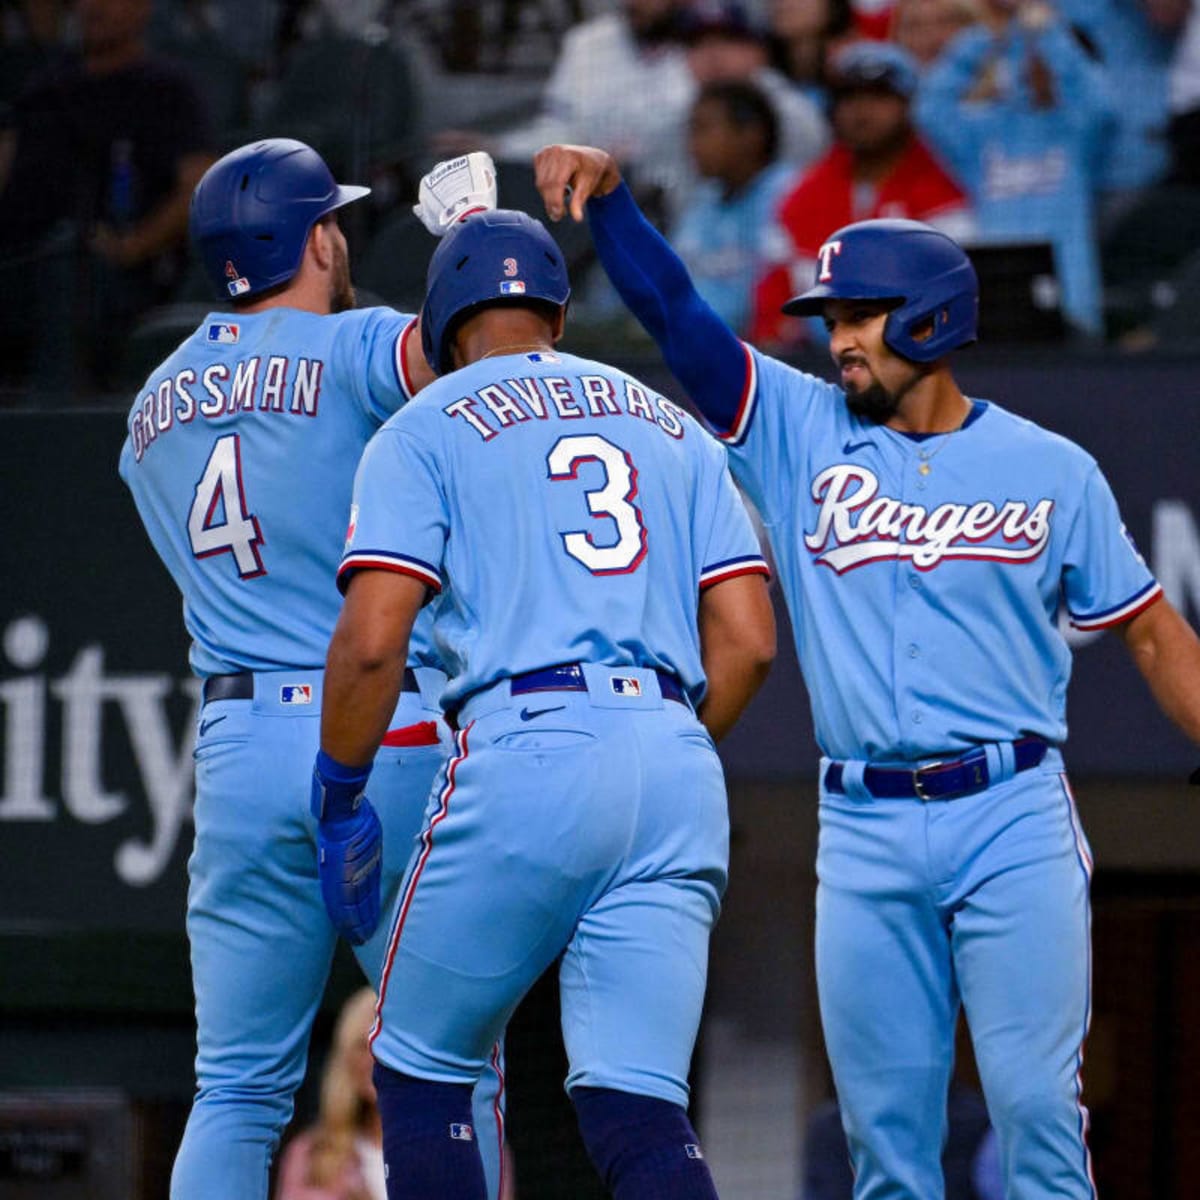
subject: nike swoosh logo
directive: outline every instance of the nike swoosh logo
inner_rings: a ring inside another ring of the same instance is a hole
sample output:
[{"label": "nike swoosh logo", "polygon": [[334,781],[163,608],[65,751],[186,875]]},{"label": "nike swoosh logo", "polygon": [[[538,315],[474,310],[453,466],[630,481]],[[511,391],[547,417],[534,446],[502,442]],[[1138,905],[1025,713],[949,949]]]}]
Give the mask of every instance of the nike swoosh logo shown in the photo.
[{"label": "nike swoosh logo", "polygon": [[844,444],[843,453],[850,454],[867,447],[873,447],[874,443],[869,440],[856,442],[852,441],[848,441]]},{"label": "nike swoosh logo", "polygon": [[566,705],[560,705],[541,709],[531,710],[527,707],[522,709],[519,715],[523,721],[528,721],[544,714],[565,709]]},{"label": "nike swoosh logo", "polygon": [[225,714],[217,717],[201,722],[199,729],[199,736],[203,737],[212,726],[226,719]]}]

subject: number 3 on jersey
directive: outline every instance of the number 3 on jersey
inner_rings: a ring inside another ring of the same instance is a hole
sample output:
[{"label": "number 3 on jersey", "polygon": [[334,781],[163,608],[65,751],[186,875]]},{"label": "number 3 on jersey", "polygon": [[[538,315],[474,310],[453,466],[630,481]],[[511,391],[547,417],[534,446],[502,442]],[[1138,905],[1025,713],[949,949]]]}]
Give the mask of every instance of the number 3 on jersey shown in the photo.
[{"label": "number 3 on jersey", "polygon": [[637,569],[646,554],[646,531],[640,510],[631,502],[637,493],[637,473],[627,453],[599,435],[574,435],[561,437],[547,456],[549,478],[554,481],[576,480],[580,463],[597,461],[605,472],[605,481],[601,487],[586,491],[589,510],[594,517],[608,517],[615,523],[618,539],[612,546],[597,546],[590,532],[576,531],[562,534],[564,549],[595,575],[629,573]]},{"label": "number 3 on jersey", "polygon": [[[216,442],[196,488],[188,519],[188,533],[193,554],[199,559],[227,552],[233,555],[240,578],[247,579],[267,573],[257,547],[263,540],[256,517],[247,512],[242,484],[239,436],[235,434],[220,437]],[[224,520],[217,520],[219,511]]]}]

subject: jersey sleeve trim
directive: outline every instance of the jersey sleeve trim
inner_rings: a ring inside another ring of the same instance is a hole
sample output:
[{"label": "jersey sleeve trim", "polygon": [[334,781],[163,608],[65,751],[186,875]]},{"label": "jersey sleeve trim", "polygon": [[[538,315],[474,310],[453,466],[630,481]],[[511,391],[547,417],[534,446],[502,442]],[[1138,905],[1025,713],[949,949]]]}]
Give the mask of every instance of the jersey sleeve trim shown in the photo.
[{"label": "jersey sleeve trim", "polygon": [[730,445],[740,445],[748,434],[756,408],[757,394],[757,365],[754,355],[745,343],[740,343],[745,359],[745,373],[741,396],[734,416],[727,430],[723,432],[713,426],[715,436],[724,443]]},{"label": "jersey sleeve trim", "polygon": [[395,345],[395,368],[398,383],[407,400],[411,400],[416,393],[416,389],[407,367],[407,346],[416,329],[418,321],[418,317],[413,317],[408,323],[397,338]]},{"label": "jersey sleeve trim", "polygon": [[702,591],[716,584],[738,576],[756,574],[770,577],[770,570],[764,558],[759,555],[750,555],[721,561],[702,570],[700,578],[700,590]]},{"label": "jersey sleeve trim", "polygon": [[1096,631],[1106,629],[1130,620],[1155,602],[1163,593],[1162,586],[1156,581],[1152,581],[1123,604],[1096,613],[1084,616],[1070,613],[1070,624],[1075,628],[1082,631]]},{"label": "jersey sleeve trim", "polygon": [[361,550],[346,556],[338,569],[337,582],[339,589],[344,592],[353,573],[359,570],[370,569],[386,570],[411,576],[423,582],[436,593],[441,591],[441,577],[437,570],[428,563],[413,558],[379,550]]}]

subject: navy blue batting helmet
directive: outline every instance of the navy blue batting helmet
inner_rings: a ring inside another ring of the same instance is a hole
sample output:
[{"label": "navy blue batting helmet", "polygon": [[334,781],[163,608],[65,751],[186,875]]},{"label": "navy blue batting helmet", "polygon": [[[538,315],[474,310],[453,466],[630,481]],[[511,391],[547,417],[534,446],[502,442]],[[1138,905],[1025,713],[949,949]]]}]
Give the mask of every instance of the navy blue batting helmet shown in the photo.
[{"label": "navy blue batting helmet", "polygon": [[193,193],[190,210],[190,233],[205,268],[220,295],[226,298],[246,298],[289,280],[299,268],[308,235],[315,222],[328,213],[369,193],[368,187],[338,185],[321,156],[307,144],[291,139],[273,138],[243,146],[225,155],[207,170]]},{"label": "navy blue batting helmet", "polygon": [[[964,250],[949,236],[921,222],[903,219],[873,219],[850,224],[832,234],[819,249],[814,287],[784,304],[783,312],[793,315],[820,315],[827,299],[876,300],[895,304],[884,325],[883,341],[895,352],[915,362],[932,362],[950,351],[974,341],[977,337],[978,283],[975,270]],[[932,320],[932,333],[924,333]]]},{"label": "navy blue batting helmet", "polygon": [[443,375],[453,368],[450,353],[455,328],[475,309],[500,303],[543,301],[555,306],[566,305],[571,294],[567,270],[560,248],[541,223],[521,211],[498,209],[471,214],[444,237],[431,258],[427,275],[426,297],[421,316],[423,351],[433,371]]}]

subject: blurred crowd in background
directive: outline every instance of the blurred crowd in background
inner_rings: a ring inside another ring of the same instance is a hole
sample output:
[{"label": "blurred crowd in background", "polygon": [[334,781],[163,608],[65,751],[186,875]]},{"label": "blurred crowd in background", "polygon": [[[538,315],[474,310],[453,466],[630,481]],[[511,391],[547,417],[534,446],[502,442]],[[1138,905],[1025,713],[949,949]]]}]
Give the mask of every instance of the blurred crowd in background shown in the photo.
[{"label": "blurred crowd in background", "polygon": [[[543,215],[532,183],[532,152],[553,140],[599,144],[619,158],[634,190],[688,263],[703,293],[738,332],[777,354],[820,347],[820,324],[780,316],[780,302],[809,285],[818,246],[842,223],[873,216],[912,216],[943,228],[969,247],[984,280],[985,332],[1002,341],[1047,340],[1129,352],[1200,348],[1200,311],[1190,299],[1200,286],[1200,4],[1195,0],[324,0],[0,0],[0,403],[84,404],[127,393],[214,302],[187,246],[187,205],[193,185],[216,156],[258,136],[295,136],[319,149],[339,179],[373,186],[372,198],[345,215],[361,302],[417,307],[432,241],[410,212],[420,175],[441,157],[483,147],[497,160],[502,203]],[[577,282],[575,328],[607,329],[624,317],[592,259],[586,229],[555,227]]]}]

